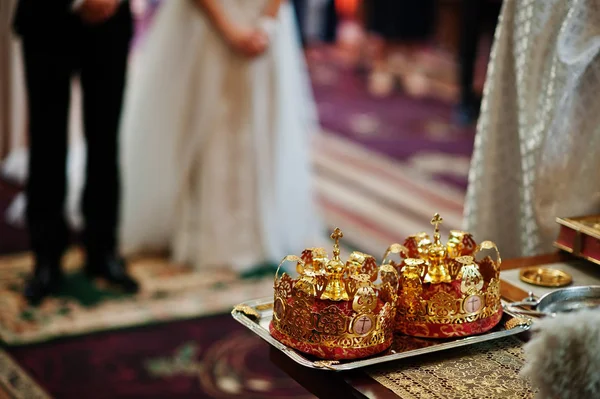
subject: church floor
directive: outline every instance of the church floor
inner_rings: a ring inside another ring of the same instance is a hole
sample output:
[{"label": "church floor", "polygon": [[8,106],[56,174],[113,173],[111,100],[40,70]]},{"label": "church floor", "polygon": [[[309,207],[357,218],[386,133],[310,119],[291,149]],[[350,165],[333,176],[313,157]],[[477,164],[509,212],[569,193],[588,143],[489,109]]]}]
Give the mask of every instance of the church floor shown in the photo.
[{"label": "church floor", "polygon": [[296,399],[312,397],[300,386],[272,364],[268,357],[268,345],[240,325],[228,315],[222,315],[193,320],[175,322],[115,332],[108,332],[33,346],[9,349],[9,353],[21,366],[45,391],[58,398],[121,398],[142,397],[165,398],[169,397],[186,398],[283,398]]},{"label": "church floor", "polygon": [[[40,308],[28,308],[19,293],[25,278],[32,269],[32,258],[27,252],[27,236],[22,228],[10,226],[0,217],[0,336],[7,346],[0,356],[0,387],[6,386],[13,397],[36,397],[36,381],[43,390],[57,397],[130,397],[137,394],[147,397],[282,397],[287,398],[306,397],[307,393],[283,375],[266,359],[266,346],[259,338],[251,336],[226,313],[232,305],[246,299],[272,295],[272,278],[267,268],[250,279],[241,279],[233,273],[222,270],[199,274],[183,267],[176,268],[161,256],[146,256],[131,261],[131,273],[142,282],[143,292],[135,297],[120,296],[87,281],[80,274],[81,254],[76,248],[69,252],[66,262],[71,290],[62,297],[47,300]],[[430,229],[429,220],[435,211],[445,218],[444,233],[453,228],[460,228],[467,171],[473,143],[474,129],[457,127],[452,122],[452,104],[434,96],[414,98],[399,90],[386,99],[371,97],[365,88],[365,79],[331,50],[318,49],[309,55],[309,66],[323,130],[315,139],[313,155],[317,173],[316,183],[320,206],[328,228],[341,227],[349,243],[357,249],[381,256],[388,245],[416,232]],[[0,179],[0,216],[21,187]]]}]

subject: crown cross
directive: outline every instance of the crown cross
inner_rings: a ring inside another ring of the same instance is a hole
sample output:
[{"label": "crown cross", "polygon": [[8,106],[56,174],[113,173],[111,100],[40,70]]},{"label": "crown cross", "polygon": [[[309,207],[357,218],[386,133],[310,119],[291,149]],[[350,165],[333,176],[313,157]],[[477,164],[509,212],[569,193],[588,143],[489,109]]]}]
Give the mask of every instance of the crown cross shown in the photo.
[{"label": "crown cross", "polygon": [[436,232],[439,232],[439,225],[443,223],[443,218],[437,213],[435,213],[430,223],[435,226],[434,227]]},{"label": "crown cross", "polygon": [[337,260],[339,260],[340,251],[339,246],[339,238],[343,238],[343,234],[341,230],[339,228],[335,228],[334,232],[332,233],[330,237],[334,240],[334,246],[333,250],[334,258]]}]

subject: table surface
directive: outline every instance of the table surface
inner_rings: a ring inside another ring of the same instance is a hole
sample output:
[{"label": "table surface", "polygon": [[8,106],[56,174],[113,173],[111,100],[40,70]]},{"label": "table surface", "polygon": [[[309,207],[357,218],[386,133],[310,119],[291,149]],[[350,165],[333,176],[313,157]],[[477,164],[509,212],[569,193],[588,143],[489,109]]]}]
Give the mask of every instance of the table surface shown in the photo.
[{"label": "table surface", "polygon": [[[310,392],[320,398],[348,398],[397,399],[398,396],[371,378],[363,371],[335,372],[311,369],[298,364],[270,345],[270,357],[271,361]],[[573,260],[572,256],[566,253],[558,252],[552,254],[502,261],[501,270],[512,269],[558,262]],[[503,283],[501,287],[501,293],[503,298],[509,301],[515,301],[520,300],[527,296],[527,292],[517,287]]]}]

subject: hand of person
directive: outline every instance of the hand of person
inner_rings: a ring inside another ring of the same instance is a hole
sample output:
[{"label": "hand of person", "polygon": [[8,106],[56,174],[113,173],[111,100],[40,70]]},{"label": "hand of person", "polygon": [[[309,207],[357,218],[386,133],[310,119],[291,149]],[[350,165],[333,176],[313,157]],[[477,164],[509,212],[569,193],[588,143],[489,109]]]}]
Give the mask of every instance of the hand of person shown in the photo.
[{"label": "hand of person", "polygon": [[116,11],[119,5],[119,0],[84,0],[83,2],[77,11],[83,21],[89,24],[97,24],[105,21],[111,17]]},{"label": "hand of person", "polygon": [[268,48],[269,42],[268,36],[263,31],[259,29],[245,28],[236,26],[229,28],[225,35],[225,39],[234,52],[250,58],[255,57],[263,53]]},{"label": "hand of person", "polygon": [[269,36],[265,32],[260,29],[253,29],[252,33],[247,44],[247,47],[249,51],[251,56],[257,56],[265,52],[268,48],[270,43]]},{"label": "hand of person", "polygon": [[278,26],[278,22],[276,18],[264,16],[259,19],[258,24],[258,28],[262,30],[267,37],[269,41],[273,40],[276,34]]}]

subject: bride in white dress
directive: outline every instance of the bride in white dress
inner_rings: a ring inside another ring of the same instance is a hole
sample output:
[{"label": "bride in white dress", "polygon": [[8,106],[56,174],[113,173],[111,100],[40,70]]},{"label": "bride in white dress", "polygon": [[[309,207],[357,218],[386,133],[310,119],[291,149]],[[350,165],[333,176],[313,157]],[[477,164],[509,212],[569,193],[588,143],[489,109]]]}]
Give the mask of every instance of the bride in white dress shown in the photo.
[{"label": "bride in white dress", "polygon": [[216,266],[228,266],[240,271],[265,262],[277,261],[289,253],[299,254],[304,247],[316,245],[321,232],[311,187],[310,138],[317,130],[316,112],[290,4],[280,0],[178,0],[164,1],[143,44],[131,75],[121,129],[123,185],[122,220],[121,238],[125,255],[147,250],[170,250],[175,262],[188,264],[200,269]]}]

